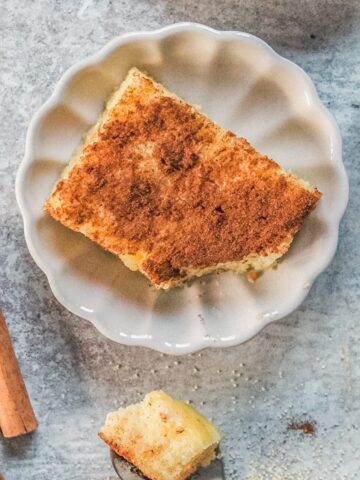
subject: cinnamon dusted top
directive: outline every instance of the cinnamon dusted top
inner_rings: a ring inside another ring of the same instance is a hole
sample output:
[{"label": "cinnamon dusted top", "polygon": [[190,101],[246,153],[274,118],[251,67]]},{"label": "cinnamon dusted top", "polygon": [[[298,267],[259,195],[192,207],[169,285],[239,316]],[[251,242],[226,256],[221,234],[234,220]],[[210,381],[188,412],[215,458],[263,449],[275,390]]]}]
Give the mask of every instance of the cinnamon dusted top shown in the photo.
[{"label": "cinnamon dusted top", "polygon": [[200,269],[216,264],[240,260],[250,254],[262,254],[279,251],[284,240],[292,237],[300,228],[304,219],[320,199],[319,191],[306,189],[293,177],[283,174],[279,166],[267,157],[258,153],[246,140],[222,129],[191,106],[166,93],[161,86],[138,73],[119,101],[83,149],[80,161],[76,163],[66,178],[60,180],[46,205],[47,212],[73,230],[81,231],[105,248],[117,254],[144,252],[145,258],[141,268],[155,284],[180,276],[185,268]]}]

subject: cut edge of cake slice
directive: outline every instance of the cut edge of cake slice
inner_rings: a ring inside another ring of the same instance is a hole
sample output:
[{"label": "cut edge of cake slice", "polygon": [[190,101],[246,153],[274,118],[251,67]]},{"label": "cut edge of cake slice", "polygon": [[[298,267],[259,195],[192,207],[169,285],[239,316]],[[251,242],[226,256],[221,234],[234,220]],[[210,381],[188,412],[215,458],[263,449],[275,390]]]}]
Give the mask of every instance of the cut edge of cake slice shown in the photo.
[{"label": "cut edge of cake slice", "polygon": [[141,402],[108,414],[104,425],[98,434],[109,446],[115,452],[137,468],[148,478],[152,480],[184,480],[200,468],[208,466],[215,457],[217,448],[222,436],[215,426],[196,410],[185,403],[174,399],[161,390],[150,392]]},{"label": "cut edge of cake slice", "polygon": [[[106,241],[99,243],[87,225],[80,225],[77,229],[70,225],[56,213],[61,207],[61,199],[57,192],[57,187],[61,182],[66,181],[73,168],[82,163],[82,152],[86,146],[96,141],[101,128],[110,119],[113,108],[118,105],[127,89],[143,79],[150,81],[155,87],[159,96],[170,97],[176,101],[189,106],[195,111],[207,118],[196,105],[189,104],[144,73],[134,67],[129,70],[125,79],[120,86],[109,99],[103,112],[94,126],[87,133],[60,177],[44,207],[45,211],[70,228],[83,234],[119,257],[128,268],[133,271],[139,271],[145,275],[156,288],[168,289],[183,284],[193,277],[199,277],[217,271],[231,270],[238,273],[261,272],[277,265],[278,260],[287,252],[295,235],[286,235],[278,244],[275,249],[269,249],[259,254],[254,253],[244,257],[239,260],[217,263],[201,268],[184,267],[176,275],[161,279],[148,268],[148,252],[139,249],[134,253],[120,253],[106,245]],[[315,204],[319,200],[321,193],[309,183],[299,178],[290,172],[279,167],[274,173],[286,177],[287,181],[293,183],[317,197]],[[214,122],[210,120],[219,129],[224,130]]]}]

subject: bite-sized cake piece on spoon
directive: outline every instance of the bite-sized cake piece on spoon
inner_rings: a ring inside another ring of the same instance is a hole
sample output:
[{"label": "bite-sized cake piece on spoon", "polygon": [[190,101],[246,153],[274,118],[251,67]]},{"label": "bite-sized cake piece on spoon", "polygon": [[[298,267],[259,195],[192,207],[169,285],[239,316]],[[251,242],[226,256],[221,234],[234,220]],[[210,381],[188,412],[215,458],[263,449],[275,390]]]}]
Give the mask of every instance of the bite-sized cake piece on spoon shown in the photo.
[{"label": "bite-sized cake piece on spoon", "polygon": [[321,195],[317,189],[287,172],[266,156],[259,153],[245,140],[222,128],[210,120],[195,107],[186,103],[134,67],[121,86],[113,95],[96,125],[89,132],[55,187],[44,207],[47,212],[66,226],[85,235],[119,257],[131,270],[139,270],[149,278],[153,285],[165,289],[184,282],[194,276],[200,276],[216,270],[234,270],[240,273],[263,270],[272,266],[287,250],[306,217],[315,207]]},{"label": "bite-sized cake piece on spoon", "polygon": [[147,477],[152,480],[185,480],[199,468],[208,466],[215,457],[217,447],[221,439],[221,435],[214,425],[193,408],[185,403],[174,399],[161,391],[153,391],[147,395],[142,402],[108,414],[105,424],[98,434],[114,451],[136,467]]}]

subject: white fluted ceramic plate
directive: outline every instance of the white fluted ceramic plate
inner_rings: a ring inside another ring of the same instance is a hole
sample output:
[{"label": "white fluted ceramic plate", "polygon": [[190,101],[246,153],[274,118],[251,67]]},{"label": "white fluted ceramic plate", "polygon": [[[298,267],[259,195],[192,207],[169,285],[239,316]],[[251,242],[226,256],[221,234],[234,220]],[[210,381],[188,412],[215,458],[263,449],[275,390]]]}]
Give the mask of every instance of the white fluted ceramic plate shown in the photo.
[{"label": "white fluted ceramic plate", "polygon": [[[285,316],[295,309],[305,297],[314,279],[330,262],[336,249],[339,223],[348,201],[348,183],[341,157],[341,141],[338,129],[332,117],[320,102],[312,83],[305,73],[294,64],[282,58],[260,39],[244,33],[216,31],[202,25],[185,23],[171,26],[156,31],[127,34],[114,39],[97,54],[76,65],[65,73],[51,97],[34,117],[28,131],[25,157],[17,177],[17,198],[24,219],[26,242],[35,261],[46,274],[55,296],[70,311],[90,321],[105,335],[118,342],[131,345],[143,345],[167,353],[188,353],[207,347],[229,346],[246,341],[270,322]],[[284,167],[316,185],[324,193],[320,204],[308,219],[279,268],[265,273],[255,284],[250,284],[242,277],[232,273],[213,275],[195,281],[186,287],[164,292],[153,289],[141,274],[131,272],[114,256],[105,252],[83,236],[72,232],[43,214],[42,207],[60,173],[86,130],[95,122],[112,90],[119,85],[132,65],[143,69],[186,100],[201,106],[206,114],[223,126],[248,139],[261,151],[272,157]]]}]

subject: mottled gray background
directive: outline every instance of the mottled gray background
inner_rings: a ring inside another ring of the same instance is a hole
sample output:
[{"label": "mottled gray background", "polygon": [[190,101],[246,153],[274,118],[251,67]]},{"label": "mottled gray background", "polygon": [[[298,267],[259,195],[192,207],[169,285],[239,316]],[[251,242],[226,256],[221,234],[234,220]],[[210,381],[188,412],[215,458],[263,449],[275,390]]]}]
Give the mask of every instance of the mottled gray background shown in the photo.
[{"label": "mottled gray background", "polygon": [[[360,359],[359,316],[360,297],[359,278],[360,242],[359,214],[360,90],[360,1],[279,1],[192,0],[46,1],[0,0],[0,83],[1,105],[0,149],[0,301],[3,308],[40,425],[36,434],[14,440],[0,440],[0,470],[7,480],[51,479],[94,480],[113,478],[106,448],[96,436],[107,411],[139,398],[147,391],[160,387],[176,396],[190,400],[216,421],[225,434],[223,445],[228,480],[283,479],[358,479],[360,475]],[[296,313],[272,325],[246,345],[224,350],[213,350],[181,358],[168,357],[145,349],[123,347],[102,337],[91,325],[67,312],[53,297],[44,275],[32,261],[25,244],[21,220],[14,196],[15,173],[23,155],[26,128],[32,115],[50,94],[63,72],[74,63],[95,52],[114,36],[127,31],[154,28],[182,20],[199,21],[220,29],[238,29],[256,34],[272,45],[281,54],[295,61],[310,74],[323,101],[336,117],[343,135],[345,163],[350,176],[351,194],[349,207],[342,223],[339,248],[333,264],[317,280],[306,301]],[[317,436],[311,436],[295,431],[287,431],[288,422],[298,418],[316,420]]]}]

